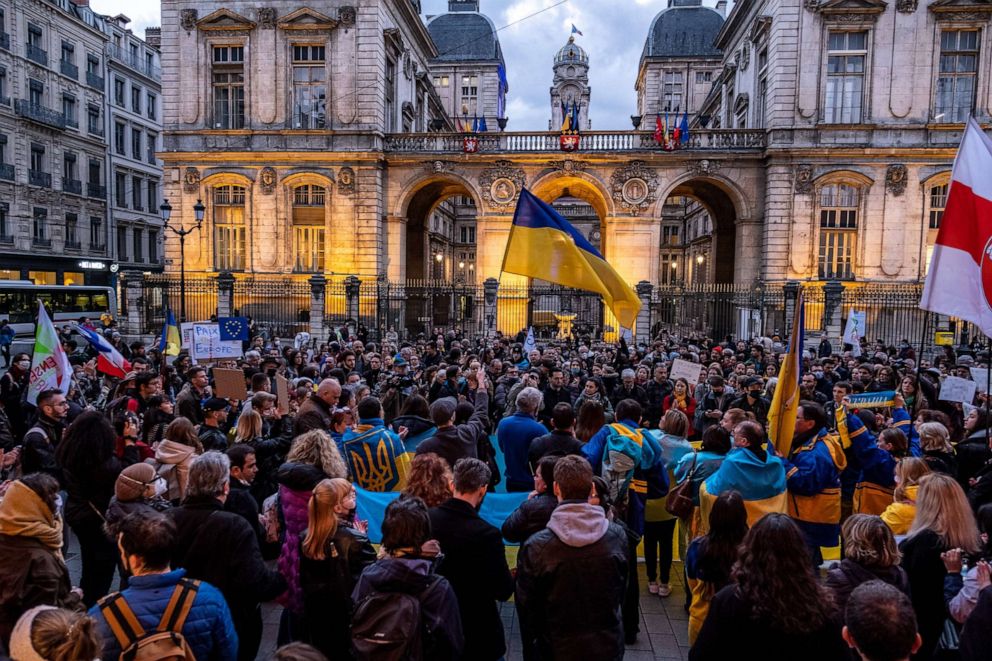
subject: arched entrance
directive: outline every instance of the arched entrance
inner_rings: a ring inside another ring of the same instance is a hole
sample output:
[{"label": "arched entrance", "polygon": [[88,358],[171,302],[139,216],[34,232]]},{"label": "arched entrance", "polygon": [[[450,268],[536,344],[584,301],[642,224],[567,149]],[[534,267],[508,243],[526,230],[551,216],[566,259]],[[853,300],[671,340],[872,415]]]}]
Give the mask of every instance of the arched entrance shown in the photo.
[{"label": "arched entrance", "polygon": [[726,183],[707,178],[691,178],[676,184],[669,192],[662,209],[660,284],[727,284],[735,282],[738,209]]}]

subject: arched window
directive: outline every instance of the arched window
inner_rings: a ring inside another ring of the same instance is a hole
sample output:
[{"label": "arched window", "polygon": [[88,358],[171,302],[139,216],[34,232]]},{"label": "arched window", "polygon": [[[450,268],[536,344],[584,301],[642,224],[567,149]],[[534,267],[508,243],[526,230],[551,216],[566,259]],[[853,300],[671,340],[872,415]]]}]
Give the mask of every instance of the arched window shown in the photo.
[{"label": "arched window", "polygon": [[293,189],[293,241],[294,271],[306,273],[323,272],[325,257],[325,209],[326,189],[322,186],[311,184],[303,184]]},{"label": "arched window", "polygon": [[245,187],[236,185],[222,185],[213,189],[214,265],[216,270],[242,271],[246,268],[245,206]]},{"label": "arched window", "polygon": [[861,190],[856,186],[844,183],[830,183],[819,188],[818,202],[819,212],[819,242],[818,275],[819,279],[850,279],[854,278],[857,231],[861,196]]},{"label": "arched window", "polygon": [[934,246],[948,197],[949,183],[944,181],[931,184],[926,190],[927,216],[927,234],[924,261],[922,270],[925,274],[928,269]]}]

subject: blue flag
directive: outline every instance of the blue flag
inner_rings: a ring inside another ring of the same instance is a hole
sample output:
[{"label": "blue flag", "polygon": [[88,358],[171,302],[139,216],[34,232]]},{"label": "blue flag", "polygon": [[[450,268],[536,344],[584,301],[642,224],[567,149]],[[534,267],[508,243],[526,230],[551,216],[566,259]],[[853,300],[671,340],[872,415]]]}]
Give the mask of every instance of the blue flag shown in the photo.
[{"label": "blue flag", "polygon": [[478,128],[478,132],[488,132],[487,124],[485,116],[479,117]]},{"label": "blue flag", "polygon": [[508,90],[508,84],[505,67],[501,62],[497,67],[497,71],[499,79],[499,86],[497,100],[497,117],[502,119],[505,115],[505,96]]},{"label": "blue flag", "polygon": [[179,354],[181,347],[181,338],[179,328],[176,322],[175,317],[171,309],[168,308],[159,346],[159,350],[165,355],[170,355],[174,356]]},{"label": "blue flag", "polygon": [[577,102],[573,101],[572,108],[571,116],[572,130],[577,132],[580,130],[579,121],[579,108]]},{"label": "blue flag", "polygon": [[689,143],[689,125],[687,113],[687,109],[683,116],[680,126],[680,140],[683,145]]},{"label": "blue flag", "polygon": [[247,317],[220,317],[218,321],[221,341],[229,341],[233,340],[242,341],[249,341],[249,325]]},{"label": "blue flag", "polygon": [[573,24],[571,26],[571,34],[577,34],[581,36],[584,36],[582,32]]}]

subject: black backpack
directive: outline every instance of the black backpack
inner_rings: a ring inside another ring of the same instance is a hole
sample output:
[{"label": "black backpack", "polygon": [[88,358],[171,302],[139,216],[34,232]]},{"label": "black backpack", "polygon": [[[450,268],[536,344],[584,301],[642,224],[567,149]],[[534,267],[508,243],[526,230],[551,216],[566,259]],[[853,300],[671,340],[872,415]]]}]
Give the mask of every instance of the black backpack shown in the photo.
[{"label": "black backpack", "polygon": [[431,574],[426,585],[419,592],[395,591],[386,592],[374,590],[357,604],[352,617],[351,628],[352,650],[356,658],[378,661],[418,661],[431,658],[432,634],[424,622],[420,599],[441,579],[439,575]]}]

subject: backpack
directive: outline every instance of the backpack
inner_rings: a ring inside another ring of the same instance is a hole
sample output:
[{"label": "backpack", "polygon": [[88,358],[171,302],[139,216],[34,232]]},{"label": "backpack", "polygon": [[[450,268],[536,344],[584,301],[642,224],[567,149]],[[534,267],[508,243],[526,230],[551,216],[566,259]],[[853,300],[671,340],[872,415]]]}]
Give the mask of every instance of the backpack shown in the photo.
[{"label": "backpack", "polygon": [[616,505],[624,502],[634,471],[642,463],[643,449],[643,429],[631,430],[621,423],[608,424],[609,430],[605,444],[602,462],[602,476],[610,486],[610,500]]},{"label": "backpack", "polygon": [[118,592],[99,601],[100,610],[122,650],[119,661],[197,661],[181,631],[197,594],[200,581],[182,578],[176,586],[160,621],[155,630],[150,632],[144,630],[123,595]]},{"label": "backpack", "polygon": [[417,594],[404,591],[381,592],[374,590],[358,603],[352,616],[351,631],[352,649],[356,658],[380,661],[419,661],[430,657],[431,633],[424,623],[420,600],[440,579],[440,575],[432,574],[426,586]]}]

